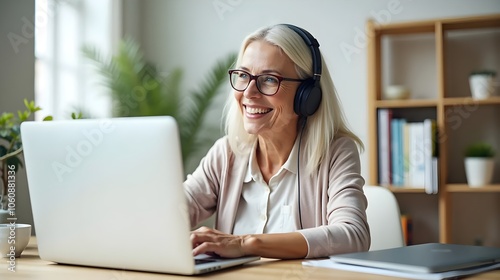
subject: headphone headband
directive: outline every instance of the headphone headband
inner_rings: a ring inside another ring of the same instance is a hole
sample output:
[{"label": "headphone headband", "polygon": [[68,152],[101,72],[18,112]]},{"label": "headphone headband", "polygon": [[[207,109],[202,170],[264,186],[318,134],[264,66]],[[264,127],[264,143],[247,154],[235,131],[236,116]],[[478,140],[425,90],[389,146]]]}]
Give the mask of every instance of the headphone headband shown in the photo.
[{"label": "headphone headband", "polygon": [[306,30],[294,25],[288,24],[283,24],[286,26],[295,31],[303,40],[310,49],[312,55],[313,71],[313,80],[319,80],[321,76],[322,70],[321,58],[319,48],[319,44],[317,40]]}]

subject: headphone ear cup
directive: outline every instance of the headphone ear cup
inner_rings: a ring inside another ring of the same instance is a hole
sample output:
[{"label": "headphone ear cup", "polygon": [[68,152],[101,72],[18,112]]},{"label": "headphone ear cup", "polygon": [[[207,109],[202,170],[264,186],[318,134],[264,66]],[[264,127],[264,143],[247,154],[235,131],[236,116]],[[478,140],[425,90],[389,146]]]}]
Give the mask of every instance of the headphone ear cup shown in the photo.
[{"label": "headphone ear cup", "polygon": [[297,90],[294,100],[294,109],[295,113],[301,117],[308,117],[314,114],[317,110],[321,102],[322,98],[322,92],[320,87],[317,81],[312,79],[308,79],[300,84]]}]

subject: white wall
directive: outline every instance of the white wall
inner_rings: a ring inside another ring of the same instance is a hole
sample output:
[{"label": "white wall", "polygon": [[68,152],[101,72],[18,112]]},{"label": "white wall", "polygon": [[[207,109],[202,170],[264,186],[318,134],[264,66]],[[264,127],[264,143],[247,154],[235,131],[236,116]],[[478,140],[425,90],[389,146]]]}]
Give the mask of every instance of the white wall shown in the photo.
[{"label": "white wall", "polygon": [[[201,80],[205,72],[216,60],[231,51],[237,51],[241,42],[245,36],[260,27],[277,23],[290,23],[303,27],[312,33],[319,41],[321,50],[328,63],[335,84],[343,104],[347,118],[352,128],[366,144],[367,140],[367,61],[365,45],[366,39],[363,33],[366,21],[371,17],[383,23],[452,17],[500,13],[500,0],[475,1],[471,0],[374,0],[370,1],[356,0],[346,1],[330,0],[255,0],[251,1],[235,0],[142,0],[140,9],[135,9],[136,13],[131,13],[129,9],[125,18],[125,25],[130,21],[140,22],[142,32],[130,32],[140,39],[148,60],[156,62],[166,71],[178,66],[183,68],[192,82],[186,83],[187,87],[195,85]],[[362,155],[363,176],[368,176],[368,152]],[[125,1],[125,7],[136,5],[133,1]],[[341,49],[350,46],[354,52],[349,53]],[[128,32],[126,25],[124,31]]]},{"label": "white wall", "polygon": [[9,111],[16,111],[24,108],[23,98],[34,99],[34,30],[33,26],[34,6],[34,0],[23,1],[9,0],[0,1],[0,112]]},{"label": "white wall", "polygon": [[[2,0],[0,3],[0,114],[3,112],[16,112],[24,109],[23,99],[34,100],[34,28],[33,24],[34,12],[34,0]],[[16,215],[18,223],[26,223],[33,224],[25,170],[21,167],[16,173]]]}]

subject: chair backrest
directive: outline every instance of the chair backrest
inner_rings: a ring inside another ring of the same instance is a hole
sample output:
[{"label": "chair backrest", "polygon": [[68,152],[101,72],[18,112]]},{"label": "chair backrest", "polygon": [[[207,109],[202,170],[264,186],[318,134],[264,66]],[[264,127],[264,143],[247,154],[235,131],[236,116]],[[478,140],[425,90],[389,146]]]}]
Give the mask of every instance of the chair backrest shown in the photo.
[{"label": "chair backrest", "polygon": [[374,186],[364,186],[364,192],[368,202],[368,206],[366,211],[368,223],[370,227],[371,241],[370,251],[404,246],[405,244],[402,230],[400,212],[397,201],[393,193],[384,187]]}]

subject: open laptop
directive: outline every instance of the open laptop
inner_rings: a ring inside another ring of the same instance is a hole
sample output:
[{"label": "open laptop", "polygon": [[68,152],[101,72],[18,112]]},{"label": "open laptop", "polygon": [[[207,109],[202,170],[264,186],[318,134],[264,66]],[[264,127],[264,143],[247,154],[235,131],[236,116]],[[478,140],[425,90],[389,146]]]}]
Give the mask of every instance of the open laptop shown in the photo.
[{"label": "open laptop", "polygon": [[420,273],[433,273],[470,268],[500,263],[500,248],[452,244],[429,243],[381,250],[363,252],[342,254],[330,256],[330,260],[338,263],[385,269],[400,271]]},{"label": "open laptop", "polygon": [[29,189],[40,257],[45,260],[67,264],[189,275],[203,273],[241,264],[259,259],[255,257],[215,260],[202,256],[197,256],[198,261],[193,257],[190,239],[190,225],[186,200],[182,185],[184,176],[177,123],[172,117],[137,117],[128,118],[95,119],[21,123],[21,131]]}]

